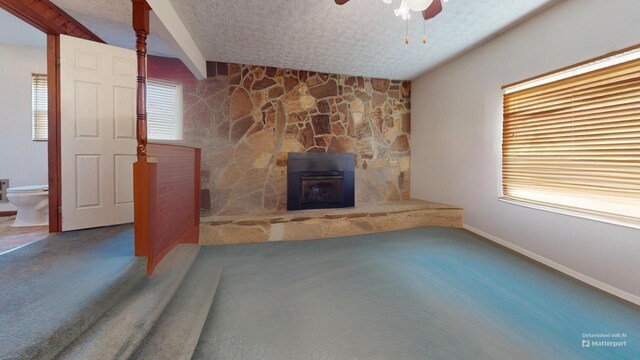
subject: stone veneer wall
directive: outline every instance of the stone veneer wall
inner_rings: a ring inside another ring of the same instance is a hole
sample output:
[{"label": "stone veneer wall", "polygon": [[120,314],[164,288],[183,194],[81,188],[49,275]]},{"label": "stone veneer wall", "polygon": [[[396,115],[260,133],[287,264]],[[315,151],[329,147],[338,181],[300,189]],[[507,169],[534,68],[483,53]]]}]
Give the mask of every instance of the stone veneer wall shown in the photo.
[{"label": "stone veneer wall", "polygon": [[202,148],[202,188],[210,189],[212,213],[223,215],[252,214],[286,209],[286,161],[288,152],[350,152],[356,155],[356,204],[371,204],[410,198],[410,82],[366,78],[257,66],[217,63],[210,63],[209,78],[199,81],[185,79],[184,69],[179,76],[169,62],[153,57],[149,59],[151,77],[173,80],[180,78],[184,85],[184,143]]}]

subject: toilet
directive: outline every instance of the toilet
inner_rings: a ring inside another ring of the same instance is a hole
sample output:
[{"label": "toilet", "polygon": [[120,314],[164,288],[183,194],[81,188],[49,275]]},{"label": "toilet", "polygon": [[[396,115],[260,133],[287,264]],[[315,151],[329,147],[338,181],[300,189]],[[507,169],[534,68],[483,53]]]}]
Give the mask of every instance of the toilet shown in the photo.
[{"label": "toilet", "polygon": [[34,185],[32,186],[26,186],[12,187],[7,189],[7,197],[10,203],[14,205],[17,209],[17,214],[14,223],[10,226],[15,227],[42,226],[48,225],[48,185]]}]

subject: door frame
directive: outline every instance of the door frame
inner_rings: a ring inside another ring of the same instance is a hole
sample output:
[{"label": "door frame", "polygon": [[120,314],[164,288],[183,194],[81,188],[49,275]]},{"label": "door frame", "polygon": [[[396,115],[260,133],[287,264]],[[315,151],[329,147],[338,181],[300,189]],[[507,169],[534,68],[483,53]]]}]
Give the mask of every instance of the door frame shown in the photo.
[{"label": "door frame", "polygon": [[43,32],[47,35],[47,44],[46,49],[47,57],[48,95],[48,164],[49,198],[49,232],[62,232],[61,203],[61,139],[60,126],[61,122],[60,113],[60,74],[59,70],[60,40],[60,35],[67,35],[103,43],[105,42],[49,0],[26,1],[22,0],[0,0],[0,7]]}]

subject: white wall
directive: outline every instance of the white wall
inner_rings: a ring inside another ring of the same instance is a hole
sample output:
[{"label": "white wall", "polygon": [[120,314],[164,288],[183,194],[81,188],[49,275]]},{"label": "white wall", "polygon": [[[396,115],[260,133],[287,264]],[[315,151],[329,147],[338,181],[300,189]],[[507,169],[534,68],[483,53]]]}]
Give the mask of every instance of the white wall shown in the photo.
[{"label": "white wall", "polygon": [[[47,157],[47,142],[32,142],[31,117],[31,73],[46,73],[46,48],[39,48],[0,44],[0,179],[10,179],[10,186],[34,185],[48,184]],[[0,203],[0,211],[6,211],[16,209],[9,204]]]},{"label": "white wall", "polygon": [[528,208],[499,201],[502,106],[501,86],[640,43],[640,0],[569,0],[557,4],[477,48],[413,81],[412,86],[412,195],[417,198],[459,205],[464,208],[465,224],[489,235],[501,239],[565,267],[565,271],[605,288],[635,302],[640,301],[640,230]]}]

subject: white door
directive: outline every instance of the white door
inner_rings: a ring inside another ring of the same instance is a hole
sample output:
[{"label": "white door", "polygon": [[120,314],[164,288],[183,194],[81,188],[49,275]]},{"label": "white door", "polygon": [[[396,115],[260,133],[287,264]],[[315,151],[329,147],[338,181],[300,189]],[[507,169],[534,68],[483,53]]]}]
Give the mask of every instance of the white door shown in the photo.
[{"label": "white door", "polygon": [[61,141],[62,231],[133,222],[133,164],[136,158],[136,55],[134,51],[67,36],[60,36],[61,121]]}]

